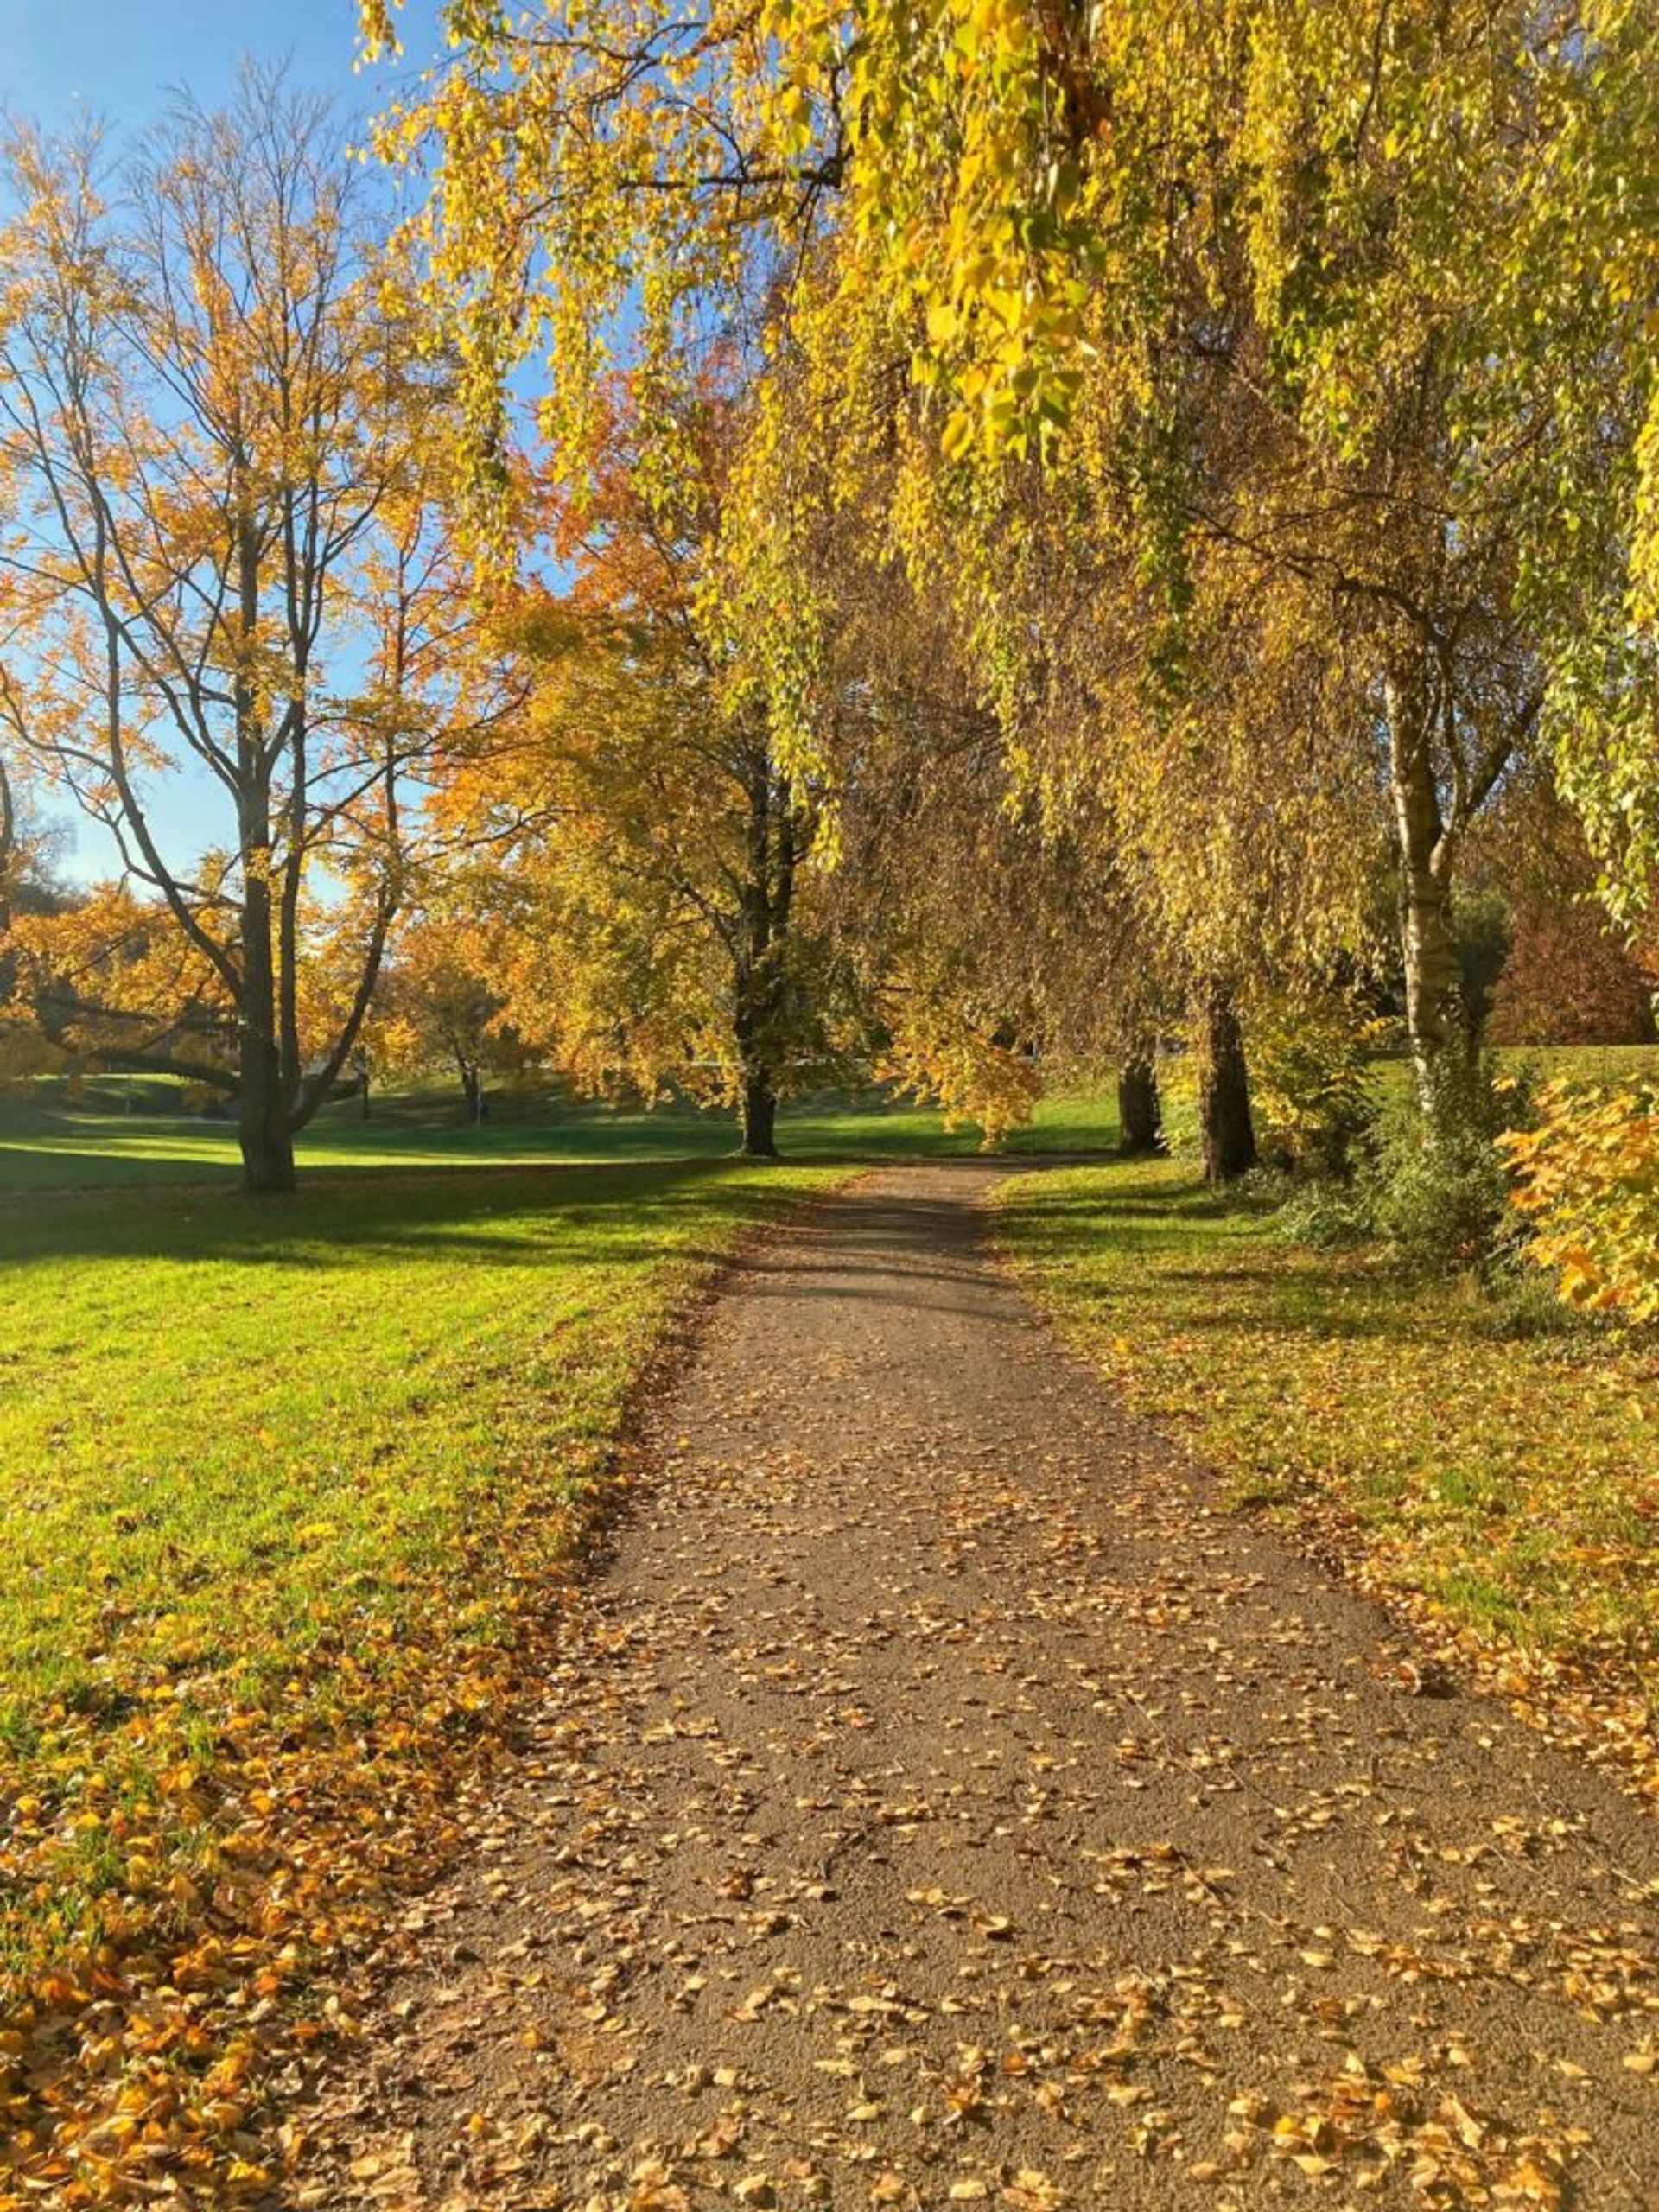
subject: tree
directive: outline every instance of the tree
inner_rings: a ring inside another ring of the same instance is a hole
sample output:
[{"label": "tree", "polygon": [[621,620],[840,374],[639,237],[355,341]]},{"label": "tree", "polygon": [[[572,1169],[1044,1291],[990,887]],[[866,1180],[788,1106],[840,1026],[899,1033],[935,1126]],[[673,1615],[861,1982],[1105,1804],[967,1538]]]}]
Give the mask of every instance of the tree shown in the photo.
[{"label": "tree", "polygon": [[1556,395],[1549,495],[1540,501],[1529,550],[1536,614],[1547,641],[1550,676],[1545,719],[1560,788],[1582,817],[1601,874],[1600,893],[1627,927],[1648,912],[1659,855],[1659,777],[1654,772],[1659,721],[1659,365],[1653,343],[1654,239],[1659,233],[1659,20],[1641,0],[1598,0],[1555,18],[1552,66],[1540,75],[1552,127],[1529,144],[1529,168],[1507,226],[1484,243],[1484,284],[1503,304],[1517,372],[1546,379]]},{"label": "tree", "polygon": [[495,848],[498,875],[487,899],[517,915],[518,952],[505,966],[505,1016],[522,1034],[595,1090],[628,1083],[650,1094],[669,1084],[735,1105],[746,1154],[773,1154],[779,1099],[831,1065],[830,976],[815,915],[814,848],[819,827],[812,791],[785,759],[766,674],[747,654],[736,596],[724,582],[727,472],[740,425],[734,399],[712,386],[682,397],[677,477],[658,474],[654,433],[641,432],[626,392],[615,395],[607,457],[591,498],[563,505],[559,549],[576,575],[563,595],[526,587],[512,627],[531,696],[513,740],[482,750],[449,783],[447,816]]},{"label": "tree", "polygon": [[[652,0],[610,0],[603,35],[450,7],[458,56],[444,80],[390,123],[390,143],[439,146],[429,243],[470,326],[498,412],[501,365],[529,336],[550,340],[550,425],[583,451],[607,349],[632,332],[647,364],[702,316],[748,312],[755,271],[774,272],[794,345],[845,382],[885,381],[877,474],[909,550],[967,568],[964,623],[990,690],[1008,700],[1007,666],[1073,658],[1072,639],[1104,623],[1113,713],[1041,672],[1035,696],[1061,702],[1103,764],[1130,860],[1167,891],[1182,870],[1201,883],[1230,840],[1328,912],[1323,864],[1295,816],[1306,793],[1370,784],[1345,856],[1369,867],[1379,817],[1393,858],[1399,949],[1420,1096],[1432,1122],[1469,1030],[1451,917],[1473,825],[1548,728],[1561,740],[1603,843],[1641,844],[1651,655],[1628,596],[1655,437],[1646,251],[1656,197],[1651,24],[1626,0],[1579,12],[1478,0],[1358,9],[1344,0],[1007,10],[980,0],[929,16],[883,0],[681,18]],[[1245,603],[1272,682],[1293,678],[1332,709],[1313,779],[1287,784],[1274,741],[1200,696],[1213,606]],[[1240,1043],[1225,1009],[1258,963],[1247,902],[1221,903],[1230,945],[1173,927],[1161,896],[1147,902],[1186,963],[1201,1027],[1230,1055]],[[1221,837],[1179,836],[1122,729],[1234,756]],[[1007,591],[1019,567],[1083,578],[1087,616],[1065,590]],[[1022,686],[1014,686],[1010,760],[1032,763]],[[895,428],[894,367],[925,435]],[[838,467],[856,476],[874,449],[855,435]],[[645,313],[616,312],[637,283]]]},{"label": "tree", "polygon": [[1530,907],[1516,917],[1507,959],[1495,987],[1489,1035],[1500,1044],[1599,1045],[1651,1044],[1655,1038],[1653,980],[1632,959],[1590,893],[1556,907]]},{"label": "tree", "polygon": [[177,926],[164,901],[141,898],[125,883],[105,883],[16,922],[12,935],[18,966],[17,1000],[26,1005],[36,1035],[72,1064],[86,1063],[121,1071],[166,1074],[224,1096],[234,1096],[238,1081],[238,1012],[217,968]]},{"label": "tree", "polygon": [[381,978],[367,1031],[372,1057],[381,1066],[423,1075],[442,1065],[459,1077],[468,1122],[480,1125],[489,1116],[487,1082],[491,1075],[515,1071],[525,1064],[526,1051],[506,1018],[512,950],[500,917],[479,924],[465,913],[427,912],[399,932]]},{"label": "tree", "polygon": [[3,934],[10,924],[15,885],[21,869],[22,853],[22,829],[18,798],[4,754],[0,754],[0,934]]},{"label": "tree", "polygon": [[39,820],[24,776],[27,762],[9,758],[4,746],[0,743],[0,943],[3,943],[16,916],[51,903],[54,895],[51,877],[54,840],[49,830]]},{"label": "tree", "polygon": [[[1011,458],[1046,454],[1052,478],[1084,480],[1083,543],[1100,569],[1090,605],[1107,614],[1117,661],[1171,729],[1213,723],[1214,604],[1241,606],[1250,656],[1324,693],[1326,759],[1304,791],[1373,779],[1387,803],[1411,1038],[1425,1104],[1433,1104],[1435,1062],[1464,1033],[1450,907],[1469,829],[1539,728],[1548,675],[1523,589],[1551,469],[1558,396],[1549,377],[1519,375],[1507,306],[1494,307],[1478,263],[1513,219],[1530,148],[1545,128],[1530,88],[1540,43],[1519,8],[1493,41],[1485,9],[1351,10],[1338,0],[1286,10],[1243,0],[1233,7],[1098,11],[1055,39],[1034,28],[1006,61],[1028,97],[1006,96],[1001,143],[1009,154],[1040,124],[1053,176],[1017,162],[1004,263],[1046,269],[1068,242],[1084,296],[1044,334],[1033,322],[1046,283],[982,292],[983,270],[953,270],[950,241],[977,202],[944,162],[927,188],[925,117],[976,111],[973,61],[941,56],[903,92],[914,295],[948,289],[928,315],[927,377],[956,404],[944,448],[980,480],[979,508],[995,513]],[[1289,859],[1300,830],[1269,719],[1245,731],[1246,772],[1226,781],[1256,866]],[[1170,836],[1167,822],[1145,849],[1165,872],[1216,842]],[[1081,630],[1071,607],[1040,632],[1044,651]],[[1296,873],[1317,893],[1321,872],[1304,837]],[[1116,607],[1133,610],[1141,643],[1126,657]],[[1052,503],[1075,532],[1077,495]],[[1263,690],[1262,675],[1235,672],[1233,690]],[[1052,204],[1020,209],[1021,182]],[[1043,559],[1066,554],[1038,529]]]},{"label": "tree", "polygon": [[950,548],[946,558],[907,562],[887,518],[930,485],[906,486],[906,445],[917,428],[904,373],[867,317],[842,326],[843,350],[836,360],[780,337],[769,360],[739,472],[738,587],[747,632],[785,704],[795,706],[789,752],[818,777],[833,874],[825,888],[836,944],[853,976],[874,1067],[995,1139],[1027,1117],[1045,1081],[1096,1077],[1120,1055],[1147,1057],[1173,1026],[1167,974],[1123,871],[1114,827],[1096,785],[1033,776],[1029,720],[998,712],[994,674],[965,616],[957,571],[975,544],[971,518],[955,518],[929,542]]},{"label": "tree", "polygon": [[12,1074],[29,1071],[54,1057],[37,1025],[29,989],[25,936],[33,917],[53,914],[72,902],[53,878],[56,838],[52,828],[40,820],[26,779],[27,760],[11,759],[0,741],[0,1071]]},{"label": "tree", "polygon": [[1130,1156],[1154,1154],[1163,1150],[1162,1109],[1155,1064],[1151,1058],[1136,1056],[1125,1060],[1119,1070],[1116,1082],[1120,1150]]},{"label": "tree", "polygon": [[[10,740],[112,837],[128,879],[166,911],[186,960],[233,1012],[236,1043],[226,1084],[236,1091],[245,1185],[254,1192],[291,1187],[294,1141],[353,1052],[395,913],[420,855],[419,779],[435,747],[467,717],[461,581],[448,555],[440,505],[448,461],[448,393],[367,251],[352,164],[328,109],[251,71],[230,109],[212,113],[185,99],[129,162],[111,174],[96,133],[63,143],[20,127],[6,148],[10,206],[0,245],[0,487],[10,507],[0,544],[6,644],[0,706]],[[183,780],[222,817],[224,842],[196,856],[163,849],[151,798],[160,781]],[[326,1028],[308,1028],[306,969],[350,944],[353,976]]]},{"label": "tree", "polygon": [[1494,980],[1490,1033],[1494,1042],[1532,1044],[1615,1044],[1651,1042],[1655,1034],[1652,1001],[1656,971],[1651,936],[1638,932],[1633,941],[1612,921],[1597,892],[1597,869],[1578,816],[1560,796],[1552,776],[1542,771],[1507,788],[1471,858],[1471,878],[1503,917],[1502,964]]}]

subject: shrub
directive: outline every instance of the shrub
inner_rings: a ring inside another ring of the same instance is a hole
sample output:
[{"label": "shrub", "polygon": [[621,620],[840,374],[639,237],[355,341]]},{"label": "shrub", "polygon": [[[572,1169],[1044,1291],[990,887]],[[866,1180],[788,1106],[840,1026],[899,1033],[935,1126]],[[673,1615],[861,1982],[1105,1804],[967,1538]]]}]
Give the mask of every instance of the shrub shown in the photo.
[{"label": "shrub", "polygon": [[1296,1174],[1329,1179],[1348,1175],[1355,1150],[1375,1122],[1377,1109],[1370,1071],[1377,1026],[1350,996],[1334,993],[1316,996],[1281,996],[1258,1001],[1252,1009],[1249,1032],[1253,1101],[1258,1118],[1263,1157]]},{"label": "shrub", "polygon": [[1499,1141],[1516,1179],[1513,1204],[1531,1230],[1525,1256],[1558,1275],[1558,1295],[1569,1306],[1642,1323],[1659,1319],[1659,1088],[1646,1081],[1601,1088],[1555,1083],[1541,1092],[1535,1127],[1509,1131]]},{"label": "shrub", "polygon": [[1414,1092],[1382,1117],[1371,1157],[1361,1173],[1359,1195],[1376,1233],[1414,1264],[1439,1267],[1483,1268],[1512,1249],[1516,1241],[1506,1162],[1497,1141],[1502,1134],[1528,1115],[1528,1080],[1500,1075],[1490,1054],[1473,1045],[1445,1051],[1436,1072],[1433,1096],[1427,1106]]},{"label": "shrub", "polygon": [[1277,1232],[1291,1243],[1322,1250],[1337,1249],[1366,1243],[1377,1233],[1368,1192],[1361,1181],[1323,1179],[1303,1181],[1294,1185],[1274,1215]]}]

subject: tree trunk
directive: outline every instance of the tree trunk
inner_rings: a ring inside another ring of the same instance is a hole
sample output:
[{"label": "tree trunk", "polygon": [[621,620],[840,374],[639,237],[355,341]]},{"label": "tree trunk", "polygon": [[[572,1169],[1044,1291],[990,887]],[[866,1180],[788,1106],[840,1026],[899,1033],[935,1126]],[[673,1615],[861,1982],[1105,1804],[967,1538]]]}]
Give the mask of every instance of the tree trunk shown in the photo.
[{"label": "tree trunk", "polygon": [[1198,1104],[1205,1177],[1212,1185],[1231,1180],[1256,1166],[1257,1154],[1249,1092],[1248,1073],[1242,1033],[1230,991],[1222,985],[1211,988],[1205,1001]]},{"label": "tree trunk", "polygon": [[791,795],[772,760],[764,732],[751,748],[744,770],[749,806],[747,838],[749,868],[741,893],[740,940],[733,972],[734,1035],[741,1077],[741,1154],[747,1157],[776,1158],[777,1077],[779,1031],[785,1010],[783,954],[791,917],[796,860],[796,836]]},{"label": "tree trunk", "polygon": [[244,1187],[250,1192],[284,1192],[295,1188],[294,1105],[278,1033],[270,891],[261,863],[269,846],[261,814],[262,796],[256,791],[244,798],[244,852],[250,856],[242,902],[243,969],[238,1014],[239,1137],[244,1166]]},{"label": "tree trunk", "polygon": [[239,1141],[244,1169],[244,1189],[250,1193],[284,1192],[296,1188],[294,1141],[282,1077],[280,1053],[275,1038],[268,1033],[261,1038],[245,1025],[240,1057]]},{"label": "tree trunk", "polygon": [[485,1117],[481,1068],[478,1065],[461,1058],[458,1063],[468,1122],[474,1126],[480,1125]]},{"label": "tree trunk", "polygon": [[1387,683],[1390,789],[1396,836],[1401,944],[1406,992],[1408,1035],[1420,1099],[1426,1111],[1433,1111],[1438,1067],[1447,1047],[1466,1040],[1461,974],[1450,920],[1451,842],[1446,833],[1434,771],[1428,704],[1421,677],[1395,676]]},{"label": "tree trunk", "polygon": [[765,1071],[746,1075],[741,1102],[741,1155],[762,1158],[778,1158],[776,1138],[777,1096]]},{"label": "tree trunk", "polygon": [[1158,1153],[1162,1149],[1161,1106],[1155,1070],[1150,1060],[1138,1058],[1125,1062],[1118,1072],[1117,1092],[1120,1129],[1119,1150],[1126,1155],[1141,1155]]},{"label": "tree trunk", "polygon": [[[238,760],[237,792],[241,868],[241,973],[238,1001],[239,1138],[245,1190],[251,1193],[283,1192],[295,1188],[294,1113],[297,1068],[286,1066],[279,1028],[270,860],[270,772],[263,758],[257,695],[250,666],[238,665],[234,686]],[[259,554],[256,532],[245,505],[238,524],[237,581],[240,639],[251,655],[259,608]]]},{"label": "tree trunk", "polygon": [[[18,842],[16,808],[4,761],[0,760],[0,938],[3,938],[11,925],[11,884]],[[0,1003],[3,1002],[10,988],[5,973],[0,971]]]}]

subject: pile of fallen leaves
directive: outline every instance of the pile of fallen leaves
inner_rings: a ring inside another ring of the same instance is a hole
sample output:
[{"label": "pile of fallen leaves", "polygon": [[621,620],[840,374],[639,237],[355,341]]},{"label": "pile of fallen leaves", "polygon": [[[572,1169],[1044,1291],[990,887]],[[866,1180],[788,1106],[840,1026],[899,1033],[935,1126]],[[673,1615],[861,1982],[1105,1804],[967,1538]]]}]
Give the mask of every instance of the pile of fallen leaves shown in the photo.
[{"label": "pile of fallen leaves", "polygon": [[130,1699],[124,1715],[48,1710],[29,1765],[46,1783],[1,1807],[0,1892],[15,1950],[5,1961],[0,2058],[0,2205],[147,2202],[161,2193],[180,2204],[260,2197],[299,2146],[293,2125],[268,2126],[270,2094],[300,2085],[315,2044],[345,2028],[351,1965],[382,1926],[390,1897],[442,1860],[454,1838],[447,1810],[460,1770],[474,1766],[536,1674],[551,1626],[550,1599],[622,1477],[601,1483],[600,1451],[582,1466],[567,1451],[487,1529],[466,1533],[423,1586],[406,1588],[396,1619],[345,1603],[314,1653],[262,1706],[219,1707],[190,1677],[159,1680]]}]

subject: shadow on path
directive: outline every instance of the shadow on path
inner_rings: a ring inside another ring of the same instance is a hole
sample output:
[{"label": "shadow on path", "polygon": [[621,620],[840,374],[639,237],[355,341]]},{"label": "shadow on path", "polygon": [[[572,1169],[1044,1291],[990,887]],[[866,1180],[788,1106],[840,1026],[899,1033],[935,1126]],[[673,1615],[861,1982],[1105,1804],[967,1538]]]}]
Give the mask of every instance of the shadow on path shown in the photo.
[{"label": "shadow on path", "polygon": [[1271,2202],[1425,2208],[1575,2203],[1601,2212],[1659,2202],[1659,2100],[1646,2066],[1659,2031],[1659,1835],[1636,1808],[1490,1704],[1402,1694],[1399,1649],[1380,1616],[1245,1519],[1035,1326],[987,1253],[982,1200],[995,1170],[966,1164],[899,1169],[831,1201],[735,1281],[649,1434],[650,1473],[604,1573],[578,1600],[563,1657],[513,1778],[467,1808],[474,1859],[413,1914],[353,2079],[339,2079],[312,2122],[322,2151],[296,2202],[686,2212],[721,2204],[1244,2210]]}]

